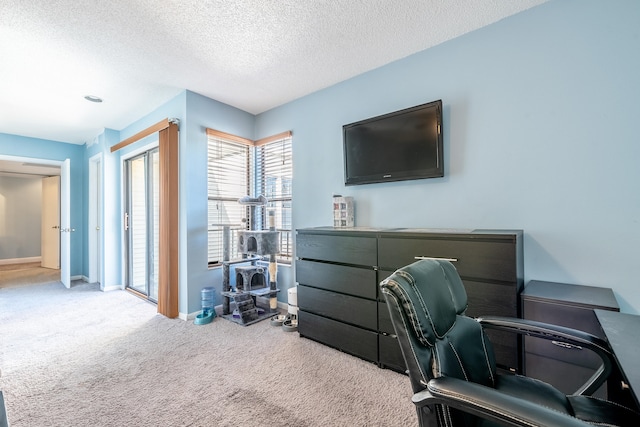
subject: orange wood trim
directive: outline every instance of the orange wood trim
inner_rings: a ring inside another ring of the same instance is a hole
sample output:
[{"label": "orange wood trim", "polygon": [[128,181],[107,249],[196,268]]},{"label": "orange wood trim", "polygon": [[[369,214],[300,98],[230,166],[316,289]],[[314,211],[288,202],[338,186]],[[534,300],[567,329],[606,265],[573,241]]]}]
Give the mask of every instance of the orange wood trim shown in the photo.
[{"label": "orange wood trim", "polygon": [[165,119],[155,124],[122,141],[117,144],[113,145],[110,149],[111,152],[114,152],[126,146],[136,142],[141,139],[154,133],[165,129],[169,127],[169,119]]},{"label": "orange wood trim", "polygon": [[172,123],[159,132],[159,173],[160,177],[159,202],[159,266],[158,313],[170,318],[178,317],[179,313],[178,297],[179,269],[179,191],[178,156],[179,152],[178,131],[178,126]]},{"label": "orange wood trim", "polygon": [[207,128],[206,131],[207,135],[213,137],[217,137],[221,139],[232,141],[252,146],[258,146],[266,144],[275,141],[287,138],[292,136],[292,131],[287,131],[255,141],[235,135],[212,129]]},{"label": "orange wood trim", "polygon": [[252,146],[254,145],[254,141],[242,137],[227,133],[207,128],[206,132],[208,136],[217,137],[219,138],[236,142]]},{"label": "orange wood trim", "polygon": [[254,144],[257,146],[263,145],[272,142],[280,140],[291,137],[292,135],[292,131],[285,131],[285,132],[257,140]]}]

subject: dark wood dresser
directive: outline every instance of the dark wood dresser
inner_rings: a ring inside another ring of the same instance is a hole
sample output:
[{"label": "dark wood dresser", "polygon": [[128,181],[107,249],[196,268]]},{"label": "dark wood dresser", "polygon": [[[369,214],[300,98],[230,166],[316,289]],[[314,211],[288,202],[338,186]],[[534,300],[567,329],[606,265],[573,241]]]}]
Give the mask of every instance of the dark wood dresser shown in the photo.
[{"label": "dark wood dresser", "polygon": [[[416,257],[431,257],[452,259],[464,283],[468,296],[467,314],[471,316],[490,315],[520,317],[519,295],[523,285],[522,230],[379,229],[318,227],[297,230],[295,271],[298,284],[298,303],[299,309],[298,330],[301,336],[315,340],[388,368],[404,372],[405,366],[384,299],[378,291],[378,284],[397,269],[416,261]],[[498,331],[487,331],[495,347],[497,361],[503,368],[520,372],[522,351],[519,336]]]}]

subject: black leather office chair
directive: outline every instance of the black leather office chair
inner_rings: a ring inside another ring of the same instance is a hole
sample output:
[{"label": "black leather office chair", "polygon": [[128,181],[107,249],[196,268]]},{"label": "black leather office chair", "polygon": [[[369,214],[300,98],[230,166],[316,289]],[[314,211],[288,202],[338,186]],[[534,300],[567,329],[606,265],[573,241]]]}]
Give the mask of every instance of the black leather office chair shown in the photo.
[{"label": "black leather office chair", "polygon": [[[605,382],[611,370],[612,359],[606,343],[598,337],[572,329],[520,319],[493,317],[475,319],[465,316],[467,297],[463,284],[454,266],[446,260],[421,260],[399,270],[380,283],[403,354],[414,393],[413,399],[421,426],[487,426],[502,425],[525,426],[584,426],[593,424],[611,426],[640,426],[640,414],[617,404],[588,396]],[[483,328],[493,328],[571,343],[592,350],[601,356],[603,363],[586,384],[573,395],[565,395],[547,383],[520,375],[501,373],[497,370],[492,346]]]}]

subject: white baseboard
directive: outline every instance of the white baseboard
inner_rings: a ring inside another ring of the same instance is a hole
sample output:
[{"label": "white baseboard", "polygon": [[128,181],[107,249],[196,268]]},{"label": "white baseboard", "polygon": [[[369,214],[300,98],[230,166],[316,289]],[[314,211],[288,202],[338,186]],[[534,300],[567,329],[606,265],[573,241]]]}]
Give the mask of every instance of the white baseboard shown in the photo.
[{"label": "white baseboard", "polygon": [[189,321],[194,319],[197,315],[200,312],[195,312],[197,313],[191,313],[187,314],[183,313],[179,313],[179,314],[178,318],[185,321]]},{"label": "white baseboard", "polygon": [[41,255],[36,257],[15,258],[11,259],[0,259],[0,265],[16,264],[29,263],[37,262],[41,262]]}]

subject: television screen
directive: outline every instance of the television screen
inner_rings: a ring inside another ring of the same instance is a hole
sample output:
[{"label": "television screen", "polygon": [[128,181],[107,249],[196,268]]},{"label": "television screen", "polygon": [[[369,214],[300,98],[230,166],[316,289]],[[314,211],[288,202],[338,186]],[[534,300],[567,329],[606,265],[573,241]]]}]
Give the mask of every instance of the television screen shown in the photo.
[{"label": "television screen", "polygon": [[344,161],[345,167],[345,185],[352,185],[404,180],[440,177],[444,176],[442,128],[442,101],[439,100],[349,124],[343,126]]}]

